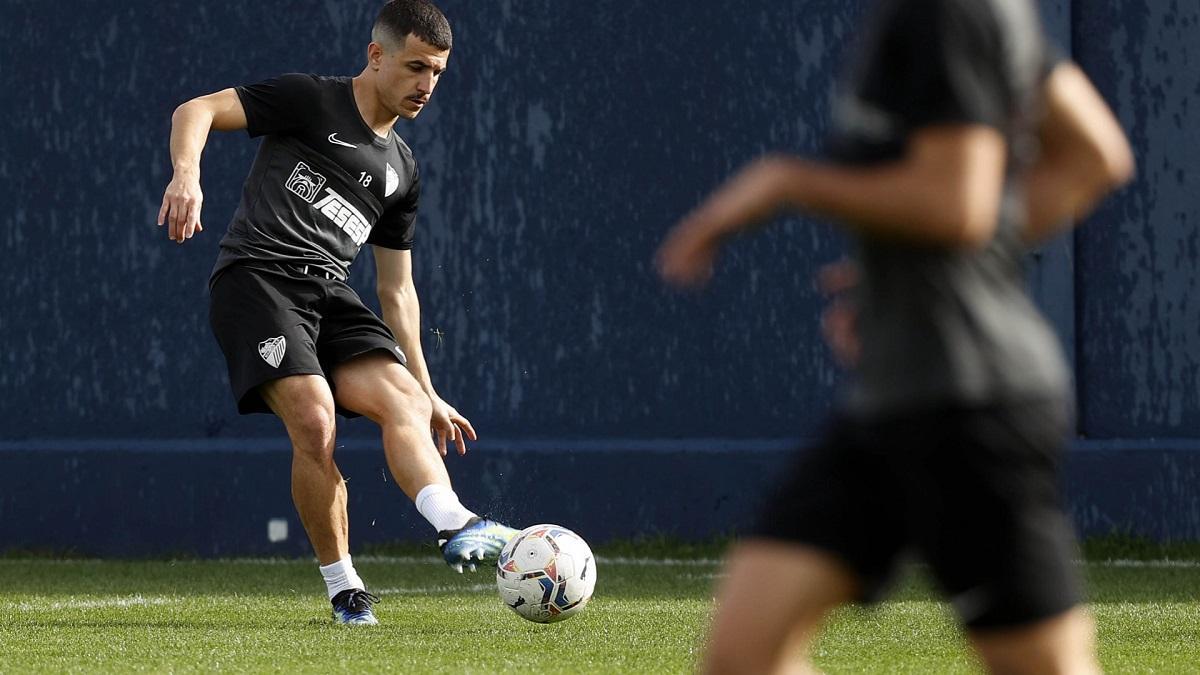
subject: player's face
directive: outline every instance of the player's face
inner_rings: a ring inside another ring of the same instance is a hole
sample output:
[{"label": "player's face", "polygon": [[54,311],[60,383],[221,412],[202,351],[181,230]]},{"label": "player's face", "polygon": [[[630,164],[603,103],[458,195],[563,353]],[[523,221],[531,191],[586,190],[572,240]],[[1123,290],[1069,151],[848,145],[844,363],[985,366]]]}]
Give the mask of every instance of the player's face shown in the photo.
[{"label": "player's face", "polygon": [[442,50],[426,43],[414,35],[408,35],[405,40],[403,47],[390,53],[384,52],[380,58],[378,76],[379,98],[390,112],[407,119],[414,119],[426,105],[447,65],[450,50]]}]

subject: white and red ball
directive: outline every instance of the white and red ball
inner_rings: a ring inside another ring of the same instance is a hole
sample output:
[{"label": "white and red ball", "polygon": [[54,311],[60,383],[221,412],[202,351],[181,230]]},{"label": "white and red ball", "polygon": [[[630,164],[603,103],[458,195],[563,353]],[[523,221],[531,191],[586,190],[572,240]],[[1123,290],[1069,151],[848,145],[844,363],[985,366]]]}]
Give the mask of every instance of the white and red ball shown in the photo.
[{"label": "white and red ball", "polygon": [[497,563],[497,584],[501,598],[506,605],[523,618],[540,623],[549,623],[563,620],[581,611],[593,595],[596,579],[595,560],[587,543],[575,533],[558,525],[542,524],[526,528],[514,537],[503,549]]}]

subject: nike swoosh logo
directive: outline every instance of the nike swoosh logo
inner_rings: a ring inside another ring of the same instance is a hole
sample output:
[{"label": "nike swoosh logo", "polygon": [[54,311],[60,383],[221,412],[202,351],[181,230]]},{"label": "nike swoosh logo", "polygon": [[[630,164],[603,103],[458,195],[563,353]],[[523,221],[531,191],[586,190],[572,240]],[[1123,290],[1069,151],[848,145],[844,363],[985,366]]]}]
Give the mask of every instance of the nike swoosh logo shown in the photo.
[{"label": "nike swoosh logo", "polygon": [[340,140],[336,138],[337,132],[331,133],[328,137],[328,141],[333,144],[345,147],[353,148],[357,148],[358,146],[354,144],[348,143]]}]

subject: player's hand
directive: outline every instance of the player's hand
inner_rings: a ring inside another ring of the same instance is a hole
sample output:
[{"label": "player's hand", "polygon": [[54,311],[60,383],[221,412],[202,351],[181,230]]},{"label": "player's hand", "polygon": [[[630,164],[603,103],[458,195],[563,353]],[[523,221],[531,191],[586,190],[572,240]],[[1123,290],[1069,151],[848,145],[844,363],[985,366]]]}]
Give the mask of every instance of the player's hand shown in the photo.
[{"label": "player's hand", "polygon": [[165,191],[157,222],[159,226],[167,224],[169,239],[181,244],[196,233],[204,231],[199,218],[203,199],[198,172],[189,170],[176,171]]},{"label": "player's hand", "polygon": [[682,221],[671,230],[661,245],[656,255],[656,266],[662,279],[673,286],[682,287],[701,287],[711,278],[716,257],[720,248],[721,238],[714,236],[703,222],[690,217]]},{"label": "player's hand", "polygon": [[433,407],[431,421],[431,430],[436,437],[438,450],[443,457],[447,455],[447,440],[453,441],[457,445],[458,455],[465,455],[467,450],[466,439],[477,441],[477,435],[470,422],[455,409],[436,395],[430,396]]},{"label": "player's hand", "polygon": [[818,285],[823,293],[830,298],[829,303],[821,316],[821,327],[824,338],[833,353],[835,360],[844,368],[852,368],[857,365],[860,352],[860,344],[857,325],[858,309],[852,297],[852,292],[858,287],[860,275],[858,265],[848,260],[843,260],[823,266],[818,273]]},{"label": "player's hand", "polygon": [[682,287],[698,287],[707,282],[711,276],[716,256],[724,239],[752,224],[766,220],[780,207],[780,185],[785,176],[785,159],[778,157],[766,157],[749,164],[712,194],[694,211],[672,228],[656,254],[656,263],[661,277],[670,284]]}]

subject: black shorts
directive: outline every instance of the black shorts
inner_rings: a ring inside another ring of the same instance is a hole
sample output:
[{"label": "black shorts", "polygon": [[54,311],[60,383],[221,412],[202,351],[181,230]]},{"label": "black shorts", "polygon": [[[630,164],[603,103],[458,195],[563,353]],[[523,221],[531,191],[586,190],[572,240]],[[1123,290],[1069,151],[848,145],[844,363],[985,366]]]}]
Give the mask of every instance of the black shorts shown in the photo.
[{"label": "black shorts", "polygon": [[[272,412],[258,392],[259,385],[289,375],[306,374],[323,375],[332,384],[332,368],[352,358],[375,349],[387,351],[404,364],[406,359],[388,326],[364,305],[353,289],[344,282],[305,272],[303,267],[278,264],[237,264],[222,271],[211,287],[210,324],[226,358],[231,386],[240,414]],[[353,412],[339,408],[338,412],[347,416],[357,416]]]},{"label": "black shorts", "polygon": [[971,628],[1012,627],[1055,616],[1080,602],[1081,588],[1073,560],[1078,556],[1073,529],[1060,503],[1059,470],[1068,416],[1062,403],[1029,402],[976,409],[946,409],[869,422],[835,417],[821,445],[800,454],[785,479],[765,505],[754,535],[792,541],[826,550],[841,559],[860,576],[862,601],[871,602],[882,598],[906,552],[922,557],[963,621]]}]

